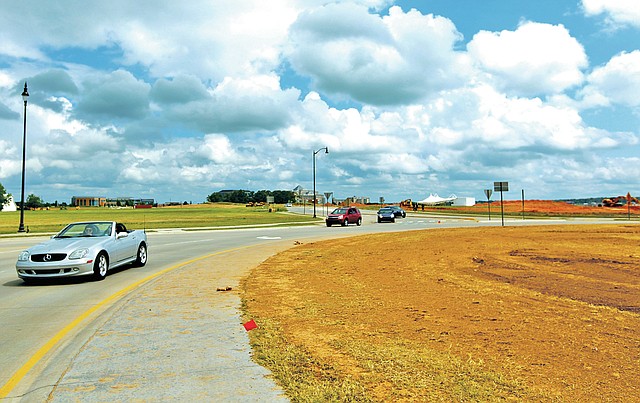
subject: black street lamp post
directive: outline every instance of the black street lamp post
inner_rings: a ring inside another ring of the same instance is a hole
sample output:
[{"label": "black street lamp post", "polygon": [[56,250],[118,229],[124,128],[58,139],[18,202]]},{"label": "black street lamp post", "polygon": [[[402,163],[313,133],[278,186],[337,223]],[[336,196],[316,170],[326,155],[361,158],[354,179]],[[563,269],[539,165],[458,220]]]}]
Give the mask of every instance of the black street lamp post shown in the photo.
[{"label": "black street lamp post", "polygon": [[320,151],[325,150],[325,153],[328,154],[328,147],[323,147],[313,152],[313,217],[316,218],[316,156]]},{"label": "black street lamp post", "polygon": [[22,165],[22,174],[21,193],[20,216],[20,222],[18,232],[25,232],[24,221],[24,204],[25,182],[25,171],[26,149],[26,124],[27,102],[29,95],[27,87],[27,83],[25,81],[24,90],[21,95],[23,99],[24,103],[24,113],[23,136],[23,142]]}]

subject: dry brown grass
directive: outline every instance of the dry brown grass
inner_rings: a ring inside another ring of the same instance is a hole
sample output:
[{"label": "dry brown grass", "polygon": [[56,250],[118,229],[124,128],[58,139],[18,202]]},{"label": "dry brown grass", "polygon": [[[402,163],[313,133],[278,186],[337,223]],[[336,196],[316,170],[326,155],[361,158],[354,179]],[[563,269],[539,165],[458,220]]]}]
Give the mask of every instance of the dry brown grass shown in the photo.
[{"label": "dry brown grass", "polygon": [[510,399],[530,401],[640,401],[640,250],[640,225],[455,229],[435,230],[373,235],[301,245],[267,260],[243,283],[245,310],[261,327],[250,333],[257,360],[271,369],[293,400],[370,400],[485,401]]}]

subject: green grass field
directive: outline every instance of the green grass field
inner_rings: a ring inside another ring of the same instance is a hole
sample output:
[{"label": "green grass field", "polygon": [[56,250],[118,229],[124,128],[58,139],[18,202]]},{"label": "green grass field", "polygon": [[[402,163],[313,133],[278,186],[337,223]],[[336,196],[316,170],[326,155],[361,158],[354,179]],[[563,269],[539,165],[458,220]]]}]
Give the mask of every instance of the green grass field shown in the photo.
[{"label": "green grass field", "polygon": [[[90,207],[62,210],[55,208],[45,210],[25,211],[24,218],[25,227],[32,233],[42,233],[57,232],[70,222],[98,220],[105,220],[121,222],[131,229],[192,228],[244,225],[259,225],[264,224],[312,222],[318,220],[308,216],[287,214],[285,208],[273,208],[271,213],[267,207],[245,207],[245,205],[216,203],[217,204],[197,205],[143,209],[119,209]],[[16,212],[0,212],[0,234],[10,234],[17,233],[20,220],[20,211]]]}]

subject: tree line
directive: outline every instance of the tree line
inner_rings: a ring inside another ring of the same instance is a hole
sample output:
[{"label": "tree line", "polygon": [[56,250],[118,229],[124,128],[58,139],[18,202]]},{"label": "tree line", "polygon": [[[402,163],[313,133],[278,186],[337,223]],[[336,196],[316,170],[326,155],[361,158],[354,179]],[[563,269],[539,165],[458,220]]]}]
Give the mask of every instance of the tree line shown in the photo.
[{"label": "tree line", "polygon": [[206,197],[208,202],[250,203],[251,202],[257,203],[262,202],[267,203],[267,196],[274,196],[274,203],[279,204],[284,204],[295,200],[295,192],[291,191],[279,190],[269,191],[271,190],[260,190],[255,192],[247,190],[225,190],[221,191],[215,192]]}]

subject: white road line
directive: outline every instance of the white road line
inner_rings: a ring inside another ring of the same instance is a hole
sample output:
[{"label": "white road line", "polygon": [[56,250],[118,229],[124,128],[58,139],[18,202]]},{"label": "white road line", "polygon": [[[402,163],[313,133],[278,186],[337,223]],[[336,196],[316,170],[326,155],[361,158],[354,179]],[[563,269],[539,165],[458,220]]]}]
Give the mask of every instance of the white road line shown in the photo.
[{"label": "white road line", "polygon": [[[174,242],[169,245],[189,244],[192,243],[197,243],[210,242],[212,241],[208,240],[204,239],[206,240],[197,240],[178,242]],[[163,244],[160,246],[164,246],[167,244]]]}]

